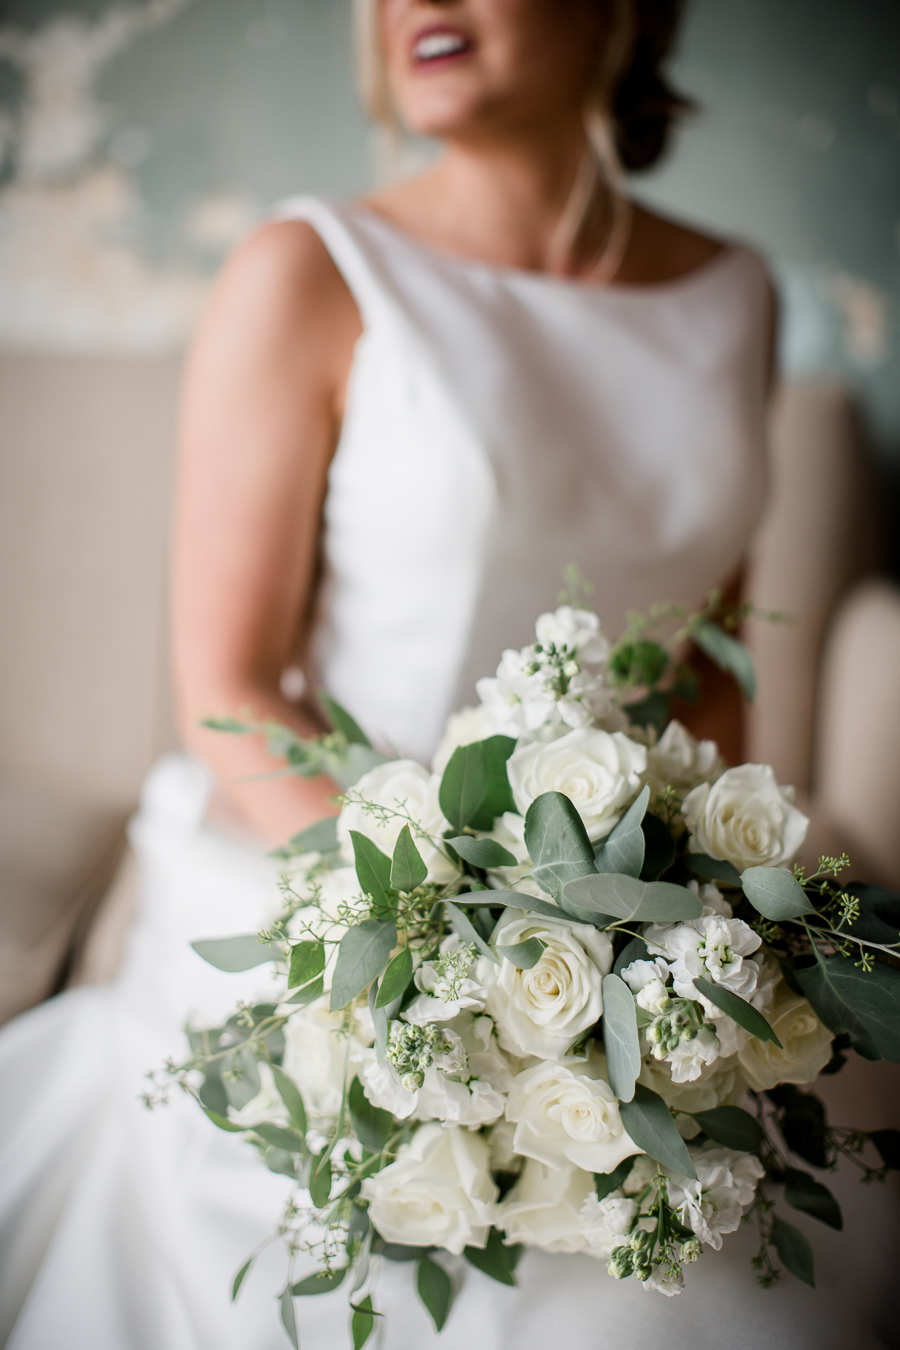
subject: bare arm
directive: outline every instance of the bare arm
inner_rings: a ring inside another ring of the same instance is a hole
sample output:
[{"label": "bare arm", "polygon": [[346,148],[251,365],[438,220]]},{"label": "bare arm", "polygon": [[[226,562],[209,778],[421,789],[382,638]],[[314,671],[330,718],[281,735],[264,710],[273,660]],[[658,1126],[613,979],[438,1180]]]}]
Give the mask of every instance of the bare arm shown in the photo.
[{"label": "bare arm", "polygon": [[220,277],[188,364],[183,405],[173,564],[173,646],[179,717],[186,744],[204,757],[245,820],[268,840],[278,842],[332,810],[333,782],[289,777],[245,782],[276,767],[258,737],[236,738],[197,727],[202,716],[252,712],[258,718],[277,718],[309,736],[322,730],[314,711],[289,702],[280,693],[280,676],[298,651],[313,598],[321,513],[329,464],[339,432],[347,376],[361,325],[357,308],[317,234],[306,224],[287,222],[264,227],[237,251]]}]

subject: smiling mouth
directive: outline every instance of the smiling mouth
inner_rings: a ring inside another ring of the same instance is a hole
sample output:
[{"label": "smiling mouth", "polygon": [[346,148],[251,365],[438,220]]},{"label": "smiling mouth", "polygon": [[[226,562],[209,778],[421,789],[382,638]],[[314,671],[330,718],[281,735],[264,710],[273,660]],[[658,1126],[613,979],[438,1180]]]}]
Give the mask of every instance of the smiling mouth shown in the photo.
[{"label": "smiling mouth", "polygon": [[460,56],[471,50],[472,44],[461,33],[448,31],[432,31],[419,37],[413,48],[413,59],[418,64],[429,64]]}]

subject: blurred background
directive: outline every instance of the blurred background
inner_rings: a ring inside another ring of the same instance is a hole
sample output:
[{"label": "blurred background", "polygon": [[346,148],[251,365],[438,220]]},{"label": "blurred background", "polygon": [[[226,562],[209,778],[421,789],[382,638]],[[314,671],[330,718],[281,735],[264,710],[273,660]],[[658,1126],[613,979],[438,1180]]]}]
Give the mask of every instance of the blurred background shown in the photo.
[{"label": "blurred background", "polygon": [[[0,0],[0,626],[0,902],[4,932],[0,969],[13,1011],[72,978],[78,936],[122,853],[122,827],[152,756],[173,742],[166,678],[165,545],[180,356],[224,254],[281,196],[293,193],[353,194],[374,181],[376,148],[355,100],[348,0]],[[811,726],[832,695],[818,665],[838,599],[862,569],[897,570],[898,550],[890,531],[877,556],[859,482],[870,473],[882,505],[892,501],[900,454],[900,4],[886,0],[691,0],[673,74],[697,105],[662,168],[634,182],[635,195],[690,222],[744,239],[762,251],[777,278],[782,300],[781,365],[795,392],[781,408],[780,434],[793,495],[781,502],[781,530],[801,534],[809,550],[769,548],[765,601],[816,611],[803,635],[810,672],[804,711],[777,709],[771,736],[805,718],[800,750],[783,770],[803,787],[839,752]],[[884,630],[877,607],[869,626],[845,636],[840,679],[851,682],[876,658],[866,633]],[[790,591],[791,576],[833,569],[832,581],[815,603]],[[881,664],[900,674],[900,645],[883,651]],[[821,497],[823,463],[831,496]]]}]

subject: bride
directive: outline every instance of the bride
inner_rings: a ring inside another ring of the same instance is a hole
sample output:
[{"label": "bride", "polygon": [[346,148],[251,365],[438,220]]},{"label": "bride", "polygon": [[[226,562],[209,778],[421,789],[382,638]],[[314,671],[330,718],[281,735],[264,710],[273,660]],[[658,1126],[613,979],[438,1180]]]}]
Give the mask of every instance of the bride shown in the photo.
[{"label": "bride", "polygon": [[[218,1017],[266,989],[259,970],[231,977],[202,964],[189,941],[262,927],[276,905],[266,848],[335,809],[333,782],[276,776],[259,742],[198,730],[202,716],[252,711],[313,735],[322,729],[309,691],[324,685],[381,742],[427,762],[449,711],[470,700],[475,677],[492,672],[503,648],[528,642],[535,614],[553,606],[564,564],[577,560],[608,632],[617,633],[626,611],[666,598],[692,604],[736,574],[765,499],[764,420],[774,326],[771,286],[757,257],[628,203],[620,172],[653,164],[682,105],[659,71],[674,32],[678,0],[370,0],[360,8],[365,91],[373,117],[442,140],[445,153],[428,173],[350,204],[292,199],[232,257],[218,285],[190,359],[185,392],[174,570],[175,669],[185,739],[196,758],[170,757],[151,773],[131,836],[142,865],[142,913],[114,984],[69,992],[21,1017],[0,1035],[0,1336],[12,1350],[272,1350],[286,1344],[273,1300],[285,1278],[278,1246],[267,1249],[231,1306],[229,1280],[277,1222],[288,1182],[262,1169],[246,1144],[214,1129],[186,1099],[150,1114],[139,1104],[144,1072],[182,1054],[184,1021]],[[466,1287],[439,1341],[413,1295],[409,1266],[384,1262],[377,1299],[387,1316],[373,1343],[385,1350],[531,1350],[564,1340],[574,1350],[622,1350],[663,1342],[680,1350],[888,1346],[878,1307],[892,1242],[881,1196],[843,1190],[848,1232],[817,1231],[818,1292],[790,1280],[763,1292],[751,1271],[752,1234],[743,1231],[689,1274],[683,1299],[646,1298],[634,1281],[613,1282],[594,1261],[528,1251],[515,1289],[501,1288],[471,1268],[456,1273]],[[297,1303],[304,1350],[349,1344],[342,1291]],[[712,690],[709,730],[737,756],[735,711]]]}]

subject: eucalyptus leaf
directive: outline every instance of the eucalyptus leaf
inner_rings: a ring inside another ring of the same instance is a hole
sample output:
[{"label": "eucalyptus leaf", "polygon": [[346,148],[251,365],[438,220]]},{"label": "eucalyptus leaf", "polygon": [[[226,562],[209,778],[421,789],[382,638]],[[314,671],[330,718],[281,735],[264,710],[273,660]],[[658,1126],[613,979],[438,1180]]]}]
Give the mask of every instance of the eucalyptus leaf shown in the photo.
[{"label": "eucalyptus leaf", "polygon": [[370,1153],[378,1153],[383,1149],[390,1135],[393,1122],[391,1112],[374,1106],[369,1100],[358,1077],[354,1077],[348,1093],[348,1105],[352,1124],[361,1143]]},{"label": "eucalyptus leaf", "polygon": [[294,1005],[305,1006],[317,1000],[324,993],[324,977],[320,976],[305,985],[289,997],[285,998],[283,1002]]},{"label": "eucalyptus leaf", "polygon": [[321,757],[321,763],[316,766],[312,775],[326,773],[336,781],[338,785],[346,790],[356,784],[363,775],[387,761],[386,757],[372,748],[356,743],[349,743],[345,750],[339,753],[329,753]]},{"label": "eucalyptus leaf", "polygon": [[[528,808],[525,820],[525,843],[533,864],[533,877],[540,887],[561,903],[565,886],[574,879],[596,873],[593,847],[574,804],[560,792],[548,792],[537,797]],[[584,917],[575,912],[570,904],[565,907],[577,917]]]},{"label": "eucalyptus leaf", "polygon": [[739,887],[741,883],[741,875],[737,869],[731,862],[714,858],[700,853],[686,852],[683,856],[683,860],[688,869],[703,880],[719,882]]},{"label": "eucalyptus leaf", "polygon": [[509,961],[520,969],[531,969],[537,964],[546,948],[546,944],[536,937],[531,937],[522,942],[508,946],[497,944],[496,950],[504,959]]},{"label": "eucalyptus leaf", "polygon": [[376,1007],[385,1007],[403,996],[413,976],[413,960],[410,948],[406,945],[389,963],[380,982],[376,998]]},{"label": "eucalyptus leaf", "polygon": [[603,1041],[607,1058],[609,1083],[619,1102],[630,1102],[634,1096],[636,1081],[641,1069],[641,1057],[634,996],[623,980],[617,974],[607,974],[602,982],[603,1016]]},{"label": "eucalyptus leaf", "polygon": [[293,1080],[280,1067],[273,1065],[272,1070],[277,1090],[284,1104],[288,1111],[291,1122],[294,1127],[304,1139],[307,1131],[307,1117],[302,1095]]},{"label": "eucalyptus leaf", "polygon": [[485,870],[516,865],[517,860],[514,855],[493,839],[477,839],[472,836],[464,835],[452,838],[447,841],[464,860],[475,866]]},{"label": "eucalyptus leaf", "polygon": [[815,1287],[814,1257],[811,1245],[803,1233],[776,1215],[773,1220],[772,1239],[785,1269],[810,1287]]},{"label": "eucalyptus leaf", "polygon": [[900,894],[883,888],[858,882],[851,882],[844,889],[859,902],[859,916],[853,923],[842,925],[856,938],[885,945],[893,945],[900,942]]},{"label": "eucalyptus leaf", "polygon": [[900,1130],[889,1128],[878,1130],[868,1132],[869,1140],[879,1153],[883,1166],[890,1170],[900,1170]]},{"label": "eucalyptus leaf", "polygon": [[330,1156],[320,1155],[319,1159],[314,1157],[309,1182],[309,1192],[311,1201],[316,1208],[324,1208],[329,1202],[332,1184],[332,1165]]},{"label": "eucalyptus leaf", "polygon": [[280,1298],[280,1314],[282,1323],[289,1338],[295,1349],[299,1350],[299,1343],[291,1288],[289,1284],[283,1291]]},{"label": "eucalyptus leaf", "polygon": [[655,815],[648,813],[644,816],[641,826],[644,837],[645,852],[643,866],[639,875],[642,880],[656,881],[671,867],[676,855],[675,843],[667,825]]},{"label": "eucalyptus leaf", "polygon": [[729,635],[719,626],[709,620],[703,620],[692,626],[691,635],[694,641],[719,668],[733,676],[749,701],[753,703],[756,693],[756,676],[752,658],[746,646],[739,640]]},{"label": "eucalyptus leaf", "polygon": [[293,1285],[292,1292],[294,1296],[311,1296],[331,1292],[342,1284],[349,1270],[348,1265],[334,1269],[317,1271]]},{"label": "eucalyptus leaf", "polygon": [[334,728],[345,736],[349,743],[371,748],[371,742],[350,714],[334,699],[325,690],[318,690],[318,696]]},{"label": "eucalyptus leaf", "polygon": [[[557,920],[565,920],[570,917],[556,905],[521,892],[491,890],[485,893],[478,893],[479,897],[483,895],[485,899],[479,899],[476,903],[494,905],[499,904],[532,912]],[[474,903],[464,895],[455,897],[456,903]]]},{"label": "eucalyptus leaf", "polygon": [[283,957],[283,947],[278,943],[261,941],[255,933],[222,938],[202,939],[190,943],[194,951],[205,961],[220,970],[231,973],[240,972]]},{"label": "eucalyptus leaf", "polygon": [[801,884],[790,872],[778,867],[753,867],[745,870],[741,875],[741,883],[744,894],[756,910],[766,918],[778,922],[813,913],[815,909],[806,896]]},{"label": "eucalyptus leaf", "polygon": [[406,823],[400,832],[395,845],[389,873],[389,887],[397,892],[409,893],[424,882],[427,876],[428,870],[413,839],[410,827]]},{"label": "eucalyptus leaf", "polygon": [[444,771],[439,790],[439,804],[444,815],[454,829],[461,830],[468,826],[481,806],[486,794],[489,779],[488,758],[483,741],[458,747],[453,753]]},{"label": "eucalyptus leaf", "polygon": [[377,1058],[383,1062],[386,1056],[388,1029],[389,1022],[395,1018],[399,1009],[401,1000],[397,998],[391,1004],[380,1007],[376,1006],[378,990],[378,985],[374,982],[369,988],[367,999],[369,1011],[372,1017]]},{"label": "eucalyptus leaf", "polygon": [[255,1257],[251,1256],[244,1264],[238,1272],[233,1282],[231,1297],[231,1301],[235,1302],[242,1284],[254,1261]]},{"label": "eucalyptus leaf", "polygon": [[805,995],[825,1025],[836,1034],[849,1033],[856,1048],[868,1058],[882,1058],[895,1063],[900,1062],[900,970],[877,961],[869,973],[856,966],[852,960],[835,954],[825,958],[819,957],[813,966],[796,970],[796,976]]},{"label": "eucalyptus leaf", "polygon": [[396,910],[396,898],[392,891],[391,881],[392,863],[373,841],[360,832],[351,829],[350,834],[354,850],[356,873],[363,893],[370,898],[375,914],[380,918],[388,920]]},{"label": "eucalyptus leaf", "polygon": [[358,1305],[352,1305],[351,1332],[353,1343],[353,1350],[361,1350],[371,1335],[375,1325],[374,1314],[371,1296],[367,1294]]},{"label": "eucalyptus leaf", "polygon": [[779,1049],[783,1049],[782,1043],[763,1014],[738,995],[702,977],[698,977],[693,980],[694,987],[711,1002],[745,1030],[760,1041],[772,1043]]},{"label": "eucalyptus leaf", "polygon": [[327,853],[337,849],[337,816],[328,816],[294,835],[289,842],[289,849],[292,854],[315,853]]},{"label": "eucalyptus leaf", "polygon": [[843,1227],[843,1218],[839,1204],[831,1192],[807,1172],[788,1167],[785,1171],[785,1185],[784,1196],[788,1204],[833,1228],[840,1231]]},{"label": "eucalyptus leaf", "polygon": [[271,1123],[259,1123],[251,1127],[253,1132],[263,1139],[267,1144],[293,1154],[304,1154],[306,1150],[305,1137],[299,1133]]},{"label": "eucalyptus leaf", "polygon": [[323,972],[326,961],[324,945],[320,942],[304,941],[291,946],[288,985],[289,989],[295,989],[307,984]]},{"label": "eucalyptus leaf", "polygon": [[219,717],[212,717],[200,718],[199,725],[204,728],[232,735],[245,735],[254,733],[259,729],[255,726],[227,716]]},{"label": "eucalyptus leaf", "polygon": [[610,1174],[594,1173],[595,1188],[598,1200],[603,1200],[614,1190],[620,1187],[630,1174],[636,1159],[635,1155],[631,1155],[623,1160]]},{"label": "eucalyptus leaf", "polygon": [[764,1134],[757,1120],[744,1109],[734,1106],[720,1106],[703,1111],[690,1113],[695,1121],[712,1141],[724,1147],[737,1151],[757,1153],[764,1140]]},{"label": "eucalyptus leaf", "polygon": [[572,902],[580,908],[602,914],[616,920],[647,922],[672,922],[696,918],[702,914],[703,906],[698,897],[684,887],[665,882],[644,882],[635,877],[612,873],[581,877],[568,883],[564,892],[566,903]]},{"label": "eucalyptus leaf", "polygon": [[634,1089],[634,1096],[631,1101],[620,1103],[620,1116],[625,1130],[634,1143],[656,1161],[682,1175],[696,1180],[696,1174],[690,1154],[667,1105],[660,1096],[638,1082]]},{"label": "eucalyptus leaf", "polygon": [[261,1081],[257,1062],[253,1054],[247,1046],[240,1046],[230,1053],[226,1062],[229,1072],[223,1073],[222,1079],[229,1104],[238,1111],[248,1104],[260,1091]]},{"label": "eucalyptus leaf", "polygon": [[483,741],[487,762],[487,784],[481,804],[469,822],[470,826],[477,830],[491,830],[496,818],[508,811],[514,812],[516,808],[507,773],[507,761],[517,745],[514,738],[496,734]]},{"label": "eucalyptus leaf", "polygon": [[397,930],[392,922],[374,919],[368,919],[348,929],[340,943],[332,984],[330,1004],[332,1012],[343,1009],[380,975],[388,963],[391,952],[397,943]]},{"label": "eucalyptus leaf", "polygon": [[484,1248],[469,1246],[464,1247],[463,1255],[470,1264],[498,1282],[510,1286],[516,1286],[515,1268],[522,1251],[521,1245],[507,1245],[498,1230],[492,1226],[489,1232]]},{"label": "eucalyptus leaf", "polygon": [[642,824],[649,803],[650,787],[645,786],[634,803],[620,820],[595,854],[595,865],[598,873],[612,873],[625,874],[636,878],[640,876],[645,856],[645,840]]},{"label": "eucalyptus leaf", "polygon": [[474,944],[480,953],[485,956],[495,964],[499,966],[500,962],[496,954],[488,944],[481,936],[465,913],[449,900],[445,900],[444,904],[454,930],[465,944]]},{"label": "eucalyptus leaf", "polygon": [[201,1108],[214,1125],[218,1128],[226,1132],[243,1133],[247,1131],[248,1127],[234,1124],[224,1116],[216,1112],[201,1104]]},{"label": "eucalyptus leaf", "polygon": [[442,1266],[425,1253],[419,1257],[417,1275],[417,1291],[424,1305],[431,1316],[437,1331],[440,1332],[445,1324],[451,1307],[453,1294],[452,1283],[449,1276]]}]

